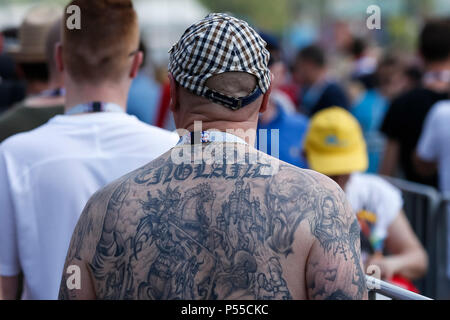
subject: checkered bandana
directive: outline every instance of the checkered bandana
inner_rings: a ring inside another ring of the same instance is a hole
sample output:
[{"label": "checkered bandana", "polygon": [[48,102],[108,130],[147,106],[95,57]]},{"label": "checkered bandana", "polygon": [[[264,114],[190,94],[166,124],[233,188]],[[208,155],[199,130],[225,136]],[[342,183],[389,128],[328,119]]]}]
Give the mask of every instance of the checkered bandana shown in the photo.
[{"label": "checkered bandana", "polygon": [[[213,13],[187,29],[177,44],[174,45],[170,51],[169,70],[177,82],[183,87],[197,95],[205,97],[216,103],[221,104],[231,109],[236,110],[250,104],[269,89],[271,81],[271,77],[268,65],[270,55],[266,48],[266,43],[246,22],[223,13]],[[254,75],[258,80],[258,86],[249,96],[241,98],[230,97],[210,89],[206,86],[206,82],[211,76],[232,71],[244,72]]]}]

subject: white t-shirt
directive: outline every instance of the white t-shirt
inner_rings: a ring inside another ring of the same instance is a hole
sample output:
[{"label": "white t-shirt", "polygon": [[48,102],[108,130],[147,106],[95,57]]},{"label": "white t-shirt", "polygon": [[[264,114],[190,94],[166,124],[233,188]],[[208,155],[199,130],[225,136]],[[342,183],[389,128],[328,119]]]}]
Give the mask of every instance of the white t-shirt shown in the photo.
[{"label": "white t-shirt", "polygon": [[433,106],[427,115],[417,149],[418,156],[424,160],[438,163],[439,179],[440,188],[442,192],[450,192],[450,100],[442,101]]},{"label": "white t-shirt", "polygon": [[[346,186],[345,191],[348,200],[352,208],[357,215],[360,224],[363,237],[367,238],[372,248],[375,252],[381,252],[384,248],[384,241],[387,237],[388,229],[403,207],[403,199],[400,191],[382,178],[375,175],[358,173],[353,173]],[[369,251],[362,246],[362,258],[364,263],[369,256]]]},{"label": "white t-shirt", "polygon": [[32,131],[11,137],[0,145],[0,276],[15,276],[22,270],[24,274],[24,299],[57,299],[65,259],[72,234],[80,214],[91,195],[108,183],[144,165],[172,148],[178,142],[178,135],[143,123],[133,116],[122,113],[95,113],[83,115],[71,116],[63,115],[54,117],[46,124]]},{"label": "white t-shirt", "polygon": [[[433,162],[437,162],[439,178],[439,185],[440,191],[447,194],[450,193],[450,100],[448,100],[439,102],[433,106],[426,117],[424,126],[418,143],[417,152],[419,157],[426,161]],[[447,249],[447,275],[450,279],[450,235],[446,237],[448,240]],[[450,205],[448,208],[448,220],[447,230],[450,230]]]}]

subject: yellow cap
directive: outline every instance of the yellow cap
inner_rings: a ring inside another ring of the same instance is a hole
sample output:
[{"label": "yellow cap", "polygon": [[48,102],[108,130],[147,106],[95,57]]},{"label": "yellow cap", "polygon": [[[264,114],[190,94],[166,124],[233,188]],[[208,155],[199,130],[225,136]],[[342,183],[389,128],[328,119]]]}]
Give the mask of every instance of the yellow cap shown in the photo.
[{"label": "yellow cap", "polygon": [[305,150],[307,154],[307,158],[310,168],[323,174],[330,176],[348,174],[358,171],[365,171],[368,167],[368,160],[365,142],[360,125],[357,121],[349,112],[342,108],[338,107],[332,107],[318,112],[311,120],[310,127],[305,142]]}]

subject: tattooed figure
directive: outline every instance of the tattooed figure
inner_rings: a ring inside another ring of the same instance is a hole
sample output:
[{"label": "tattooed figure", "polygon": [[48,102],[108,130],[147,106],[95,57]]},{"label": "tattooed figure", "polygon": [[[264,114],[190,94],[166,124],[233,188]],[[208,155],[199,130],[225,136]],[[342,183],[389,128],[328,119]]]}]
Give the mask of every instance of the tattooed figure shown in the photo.
[{"label": "tattooed figure", "polygon": [[[177,126],[187,131],[176,147],[156,160],[105,187],[91,198],[74,233],[65,266],[78,265],[83,273],[81,290],[69,290],[66,285],[67,275],[62,276],[60,298],[98,299],[362,299],[366,297],[365,279],[361,268],[358,225],[339,187],[329,179],[319,174],[291,166],[253,148],[258,117],[267,105],[271,76],[267,67],[268,55],[262,40],[245,22],[223,14],[212,14],[188,30],[171,52],[171,106]],[[220,37],[223,46],[212,54],[192,55],[204,45],[216,46],[215,37]],[[197,120],[202,120],[203,132],[195,130]],[[254,57],[247,54],[247,46],[253,46]],[[226,133],[228,129],[236,129],[234,134]],[[204,88],[195,91],[194,85]],[[215,55],[219,61],[209,60]]]}]

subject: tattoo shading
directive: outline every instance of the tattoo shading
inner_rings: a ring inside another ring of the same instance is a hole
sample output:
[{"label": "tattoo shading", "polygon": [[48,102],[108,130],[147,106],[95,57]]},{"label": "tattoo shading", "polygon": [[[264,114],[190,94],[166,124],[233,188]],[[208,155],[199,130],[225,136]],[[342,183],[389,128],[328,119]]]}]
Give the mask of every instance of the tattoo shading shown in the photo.
[{"label": "tattoo shading", "polygon": [[[89,264],[95,284],[97,297],[103,299],[179,299],[188,300],[211,299],[293,299],[282,264],[295,250],[294,245],[297,231],[302,223],[318,241],[325,252],[352,262],[356,267],[351,286],[357,286],[358,295],[351,295],[345,290],[329,292],[314,282],[310,289],[318,296],[325,296],[332,299],[359,298],[364,295],[364,274],[360,266],[359,247],[359,225],[349,225],[342,213],[342,199],[322,186],[313,175],[301,172],[289,166],[282,166],[276,175],[263,175],[265,164],[235,164],[229,165],[183,164],[177,165],[167,160],[140,169],[117,184],[107,204],[101,232],[97,236],[96,249]],[[93,229],[87,224],[77,230],[76,237],[83,237]],[[327,281],[333,281],[337,274],[337,270],[327,270],[322,277]],[[71,249],[74,257],[79,257],[79,246]],[[190,189],[184,187],[180,181],[189,181]]]}]

